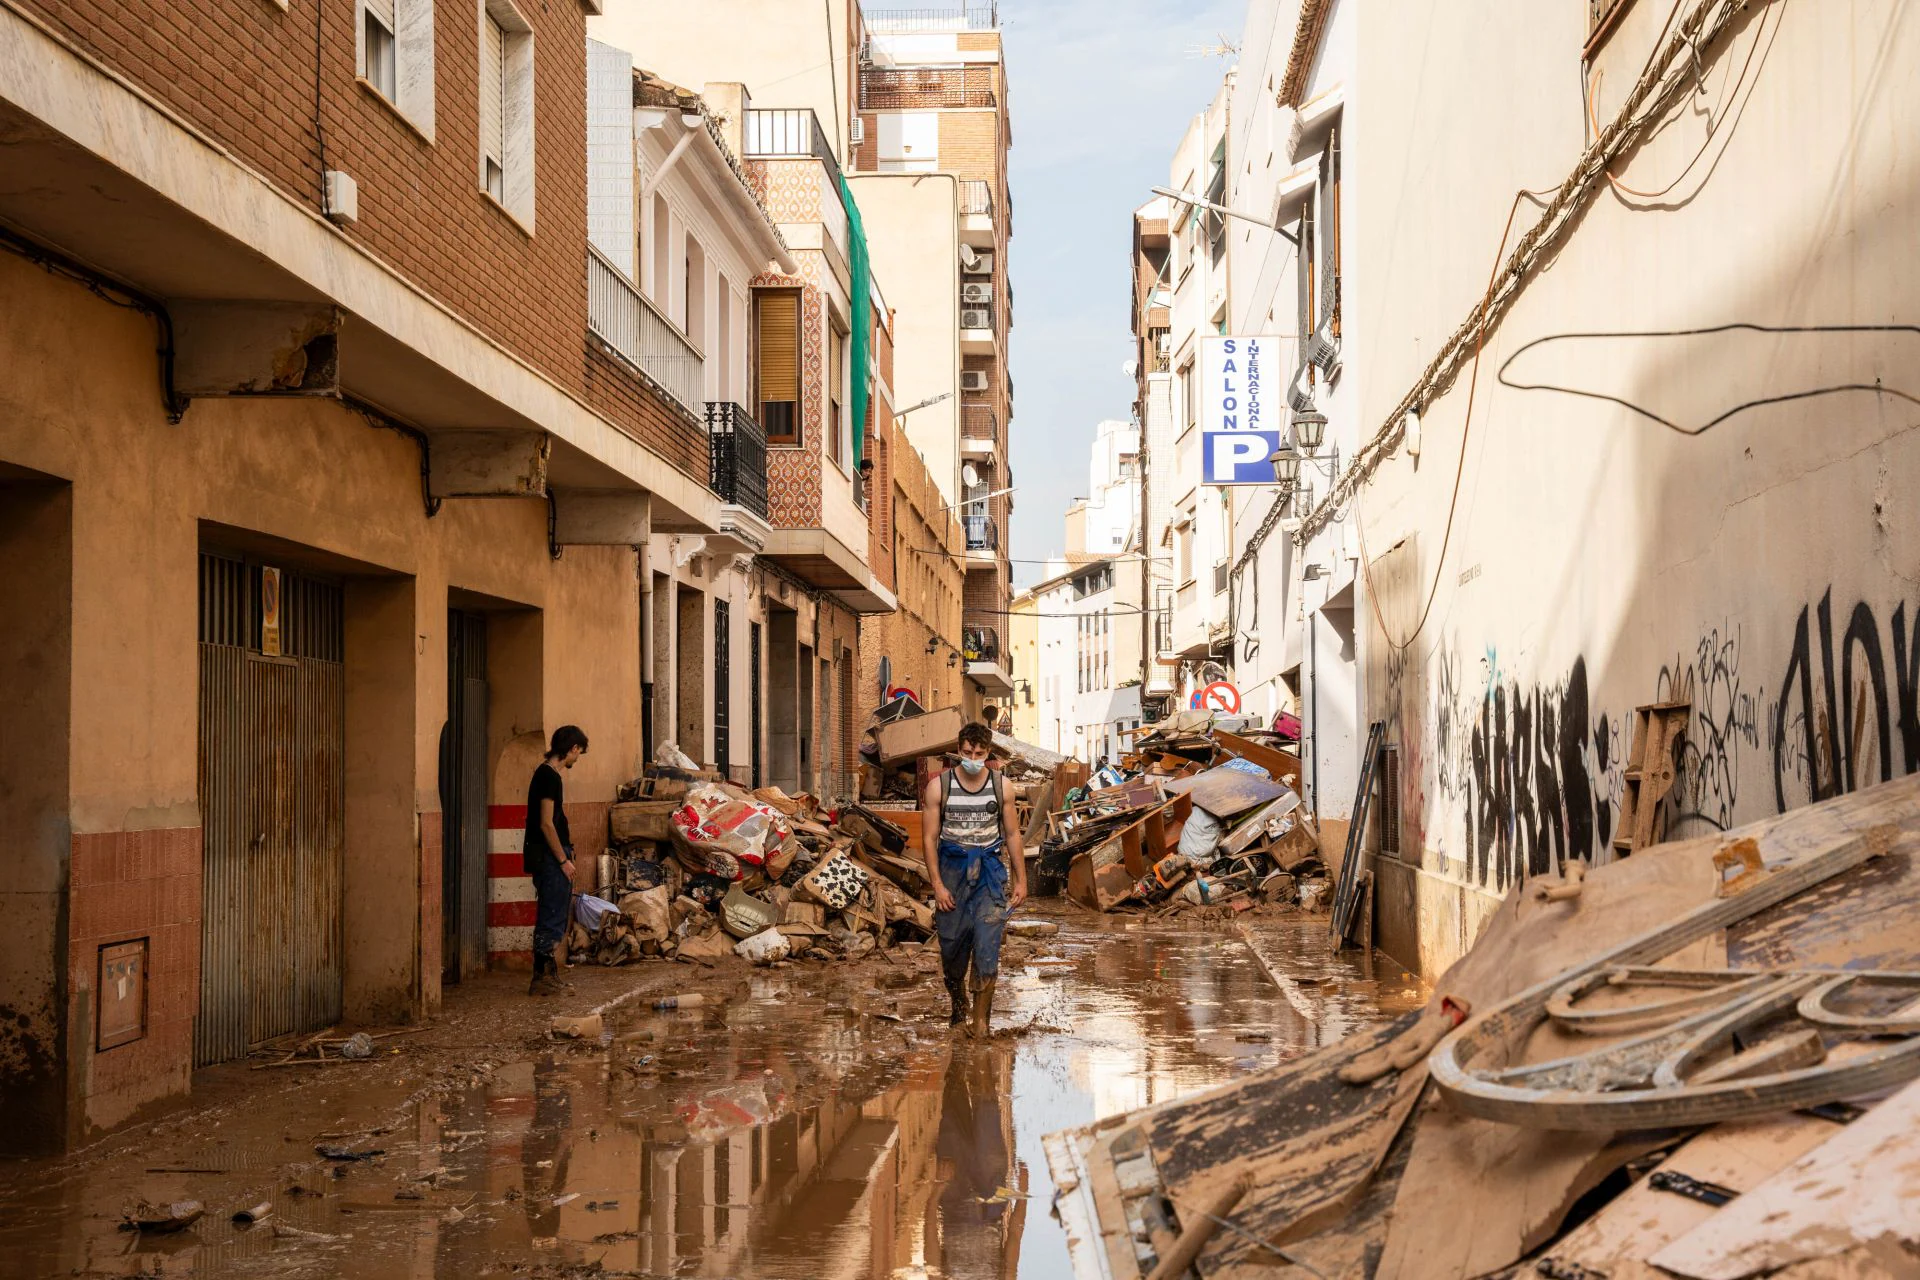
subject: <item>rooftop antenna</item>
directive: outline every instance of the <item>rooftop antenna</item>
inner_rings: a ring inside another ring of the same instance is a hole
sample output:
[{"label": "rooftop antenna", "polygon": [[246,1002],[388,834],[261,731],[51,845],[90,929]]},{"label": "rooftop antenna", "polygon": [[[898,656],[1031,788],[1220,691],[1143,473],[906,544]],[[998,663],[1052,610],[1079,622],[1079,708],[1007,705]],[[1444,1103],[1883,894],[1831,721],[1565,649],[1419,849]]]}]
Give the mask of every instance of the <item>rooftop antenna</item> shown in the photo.
[{"label": "rooftop antenna", "polygon": [[1216,43],[1201,45],[1189,45],[1184,52],[1188,58],[1217,57],[1237,56],[1240,52],[1240,45],[1224,33],[1216,33]]}]

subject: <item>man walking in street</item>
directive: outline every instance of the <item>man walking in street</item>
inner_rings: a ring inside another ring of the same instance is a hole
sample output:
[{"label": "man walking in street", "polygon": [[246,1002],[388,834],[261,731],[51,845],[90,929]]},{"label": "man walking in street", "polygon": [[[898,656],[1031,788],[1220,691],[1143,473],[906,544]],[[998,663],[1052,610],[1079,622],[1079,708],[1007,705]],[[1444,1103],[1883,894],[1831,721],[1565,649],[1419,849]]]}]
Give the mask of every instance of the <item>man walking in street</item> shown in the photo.
[{"label": "man walking in street", "polygon": [[536,917],[533,935],[534,973],[528,994],[547,997],[561,991],[555,950],[566,932],[571,907],[573,866],[569,825],[564,809],[562,769],[570,769],[587,750],[588,738],[578,726],[566,725],[554,730],[548,751],[529,782],[522,864],[535,883]]},{"label": "man walking in street", "polygon": [[[988,767],[993,735],[985,725],[970,722],[959,731],[959,766],[932,778],[922,797],[923,852],[935,900],[944,981],[952,1002],[951,1026],[967,1025],[967,1034],[974,1039],[988,1039],[1002,936],[1008,914],[1026,899],[1024,851],[1012,806],[1006,801],[1001,773]],[[969,1014],[968,968],[972,971],[971,1010]],[[1009,869],[1013,888],[1008,892]]]}]

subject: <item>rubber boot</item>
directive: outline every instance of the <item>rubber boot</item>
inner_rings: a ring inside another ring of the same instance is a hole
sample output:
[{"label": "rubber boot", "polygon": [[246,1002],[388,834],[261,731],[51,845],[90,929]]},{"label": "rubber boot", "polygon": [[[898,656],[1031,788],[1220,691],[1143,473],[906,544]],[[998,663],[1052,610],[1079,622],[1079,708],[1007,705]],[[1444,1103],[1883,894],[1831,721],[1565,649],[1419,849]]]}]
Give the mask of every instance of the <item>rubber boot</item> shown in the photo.
[{"label": "rubber boot", "polygon": [[991,1018],[992,1006],[997,980],[997,976],[976,980],[973,990],[973,1003],[968,1033],[972,1039],[984,1041],[991,1037]]},{"label": "rubber boot", "polygon": [[943,980],[952,1004],[949,1022],[950,1028],[959,1028],[966,1022],[968,1014],[967,984],[965,979],[966,963],[964,957],[957,966],[946,962],[943,957]]},{"label": "rubber boot", "polygon": [[552,996],[558,994],[559,988],[555,975],[556,965],[550,953],[535,953],[534,973],[529,988],[529,996]]}]

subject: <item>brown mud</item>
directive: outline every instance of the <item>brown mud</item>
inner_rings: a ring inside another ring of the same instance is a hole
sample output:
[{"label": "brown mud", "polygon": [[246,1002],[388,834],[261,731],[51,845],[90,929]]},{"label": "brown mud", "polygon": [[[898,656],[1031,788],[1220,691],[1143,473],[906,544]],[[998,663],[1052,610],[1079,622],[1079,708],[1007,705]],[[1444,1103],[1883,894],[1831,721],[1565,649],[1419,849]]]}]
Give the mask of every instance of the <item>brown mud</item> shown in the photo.
[{"label": "brown mud", "polygon": [[[1195,1091],[1293,1057],[1420,1004],[1425,993],[1390,960],[1326,952],[1324,917],[1254,915],[1250,920],[1094,916],[1047,902],[1025,912],[1059,922],[1058,936],[1007,942],[993,1040],[979,1045],[951,1037],[933,949],[906,946],[850,964],[759,969],[654,964],[568,972],[575,988],[556,1000],[528,1000],[521,976],[497,974],[448,994],[446,1015],[421,1032],[382,1038],[374,1061],[256,1069],[267,1057],[199,1072],[188,1104],[66,1159],[0,1165],[0,1270],[11,1276],[224,1276],[408,1278],[611,1275],[929,1280],[1053,1280],[1069,1273],[1040,1143],[1044,1133]],[[131,1203],[203,1201],[206,1216],[176,1235],[119,1231]],[[580,1014],[614,999],[602,1042],[556,1042],[545,1033],[552,1014]],[[697,1009],[654,1012],[654,996],[692,990],[709,996]],[[255,1226],[234,1225],[234,1211],[269,1201],[272,1215]],[[328,1160],[314,1150],[329,1144],[367,1157]]]}]

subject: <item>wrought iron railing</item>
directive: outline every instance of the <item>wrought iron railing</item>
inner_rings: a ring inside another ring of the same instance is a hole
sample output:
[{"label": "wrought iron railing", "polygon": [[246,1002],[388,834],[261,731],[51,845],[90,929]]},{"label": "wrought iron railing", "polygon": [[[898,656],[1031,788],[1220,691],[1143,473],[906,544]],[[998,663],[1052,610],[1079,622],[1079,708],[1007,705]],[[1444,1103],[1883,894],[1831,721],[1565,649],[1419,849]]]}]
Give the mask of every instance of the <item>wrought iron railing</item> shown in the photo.
[{"label": "wrought iron railing", "polygon": [[997,3],[968,3],[964,2],[935,7],[863,9],[862,15],[868,30],[875,34],[900,34],[933,32],[993,30],[998,27]]},{"label": "wrought iron railing", "polygon": [[900,68],[866,67],[861,70],[859,92],[861,110],[879,110],[958,108],[992,108],[998,103],[994,67],[986,65],[955,67],[908,67]]},{"label": "wrought iron railing", "polygon": [[994,209],[992,184],[984,180],[963,180],[960,184],[960,212],[964,215],[991,215]]},{"label": "wrought iron railing", "polygon": [[782,109],[749,109],[745,114],[743,145],[746,158],[816,158],[824,165],[831,180],[829,186],[837,201],[840,182],[840,170],[833,148],[812,108],[786,108]]},{"label": "wrought iron railing", "polygon": [[1000,541],[998,527],[990,515],[968,513],[963,520],[966,536],[966,547],[969,552],[993,552],[999,549]]},{"label": "wrought iron railing", "polygon": [[709,435],[710,489],[728,503],[749,510],[763,520],[768,518],[767,471],[767,442],[763,429],[742,406],[729,402],[706,402],[705,415]]},{"label": "wrought iron railing", "polygon": [[704,382],[704,356],[671,321],[661,314],[602,254],[589,245],[587,262],[589,289],[589,329],[661,387],[691,413],[701,413]]}]

